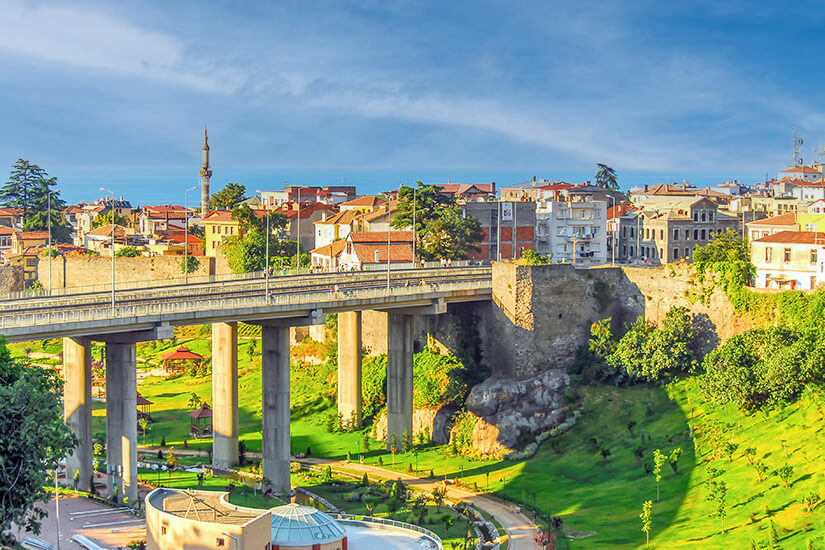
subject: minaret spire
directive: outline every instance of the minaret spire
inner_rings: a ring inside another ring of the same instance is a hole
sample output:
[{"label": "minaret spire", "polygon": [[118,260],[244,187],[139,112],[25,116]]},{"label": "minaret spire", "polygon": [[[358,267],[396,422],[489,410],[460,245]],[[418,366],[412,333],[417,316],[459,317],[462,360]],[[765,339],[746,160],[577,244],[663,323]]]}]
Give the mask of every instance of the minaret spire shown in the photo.
[{"label": "minaret spire", "polygon": [[209,208],[209,200],[210,192],[209,188],[212,172],[209,163],[209,151],[208,138],[206,124],[204,126],[204,140],[202,148],[203,154],[203,163],[200,171],[201,191],[201,216],[205,216],[208,212]]}]

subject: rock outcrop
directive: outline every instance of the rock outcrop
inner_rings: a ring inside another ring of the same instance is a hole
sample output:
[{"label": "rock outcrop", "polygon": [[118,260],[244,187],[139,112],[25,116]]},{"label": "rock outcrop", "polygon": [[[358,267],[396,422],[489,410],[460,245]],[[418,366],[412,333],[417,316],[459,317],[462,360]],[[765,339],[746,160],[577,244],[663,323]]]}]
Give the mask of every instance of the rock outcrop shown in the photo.
[{"label": "rock outcrop", "polygon": [[486,454],[497,456],[515,448],[521,434],[527,433],[535,435],[552,428],[564,419],[567,410],[564,395],[569,383],[569,378],[563,370],[554,369],[543,372],[532,378],[517,380],[509,378],[493,377],[473,387],[466,401],[466,408],[481,418],[474,429],[472,437],[473,447]]},{"label": "rock outcrop", "polygon": [[[437,444],[445,444],[449,443],[452,416],[456,410],[453,406],[443,406],[438,408],[415,409],[413,412],[413,441],[417,442],[416,435],[428,429],[432,441]],[[385,411],[379,417],[373,427],[371,435],[374,439],[381,441],[385,441],[387,436],[387,417]]]}]

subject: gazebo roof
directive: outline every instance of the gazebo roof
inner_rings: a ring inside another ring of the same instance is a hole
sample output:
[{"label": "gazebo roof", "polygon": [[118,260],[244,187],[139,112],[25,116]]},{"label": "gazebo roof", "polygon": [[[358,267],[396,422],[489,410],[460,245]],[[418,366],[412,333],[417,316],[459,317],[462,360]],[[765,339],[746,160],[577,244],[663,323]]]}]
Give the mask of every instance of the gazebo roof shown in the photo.
[{"label": "gazebo roof", "polygon": [[160,355],[164,361],[175,360],[200,360],[204,358],[202,356],[191,351],[186,346],[179,346],[175,351]]},{"label": "gazebo roof", "polygon": [[135,403],[139,406],[146,405],[150,405],[154,403],[150,401],[145,398],[138,392],[137,395],[137,403]]},{"label": "gazebo roof", "polygon": [[197,419],[207,418],[211,418],[213,414],[212,410],[207,403],[202,403],[200,407],[197,410],[187,413],[190,417]]}]

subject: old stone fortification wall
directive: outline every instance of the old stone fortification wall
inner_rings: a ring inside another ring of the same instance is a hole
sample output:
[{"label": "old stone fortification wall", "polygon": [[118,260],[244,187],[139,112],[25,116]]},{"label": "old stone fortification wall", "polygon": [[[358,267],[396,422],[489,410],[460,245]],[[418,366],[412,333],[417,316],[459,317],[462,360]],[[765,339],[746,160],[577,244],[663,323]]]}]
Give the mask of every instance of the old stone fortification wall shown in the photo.
[{"label": "old stone fortification wall", "polygon": [[[62,288],[101,285],[108,285],[111,280],[111,258],[107,257],[73,254],[57,256],[52,259],[52,288]],[[181,268],[181,257],[169,256],[152,257],[115,258],[115,278],[118,283],[179,278],[184,277]],[[213,257],[199,257],[200,266],[194,272],[190,273],[190,277],[204,276],[228,273]],[[49,261],[43,256],[38,263],[38,279],[45,284],[48,279]]]},{"label": "old stone fortification wall", "polygon": [[753,326],[752,320],[737,313],[721,290],[714,291],[707,304],[688,300],[689,292],[695,289],[695,272],[690,264],[673,264],[657,268],[613,267],[590,269],[577,269],[572,265],[525,266],[507,263],[496,263],[493,269],[493,301],[490,339],[495,346],[490,354],[489,365],[495,374],[520,379],[531,378],[546,370],[564,368],[575,359],[576,350],[588,340],[590,327],[594,321],[611,317],[613,329],[619,331],[642,315],[651,322],[659,322],[672,306],[684,306],[691,311],[705,341],[703,346],[709,350],[720,341]]},{"label": "old stone fortification wall", "polygon": [[9,292],[22,291],[24,288],[24,276],[22,267],[16,266],[0,266],[0,292]]}]

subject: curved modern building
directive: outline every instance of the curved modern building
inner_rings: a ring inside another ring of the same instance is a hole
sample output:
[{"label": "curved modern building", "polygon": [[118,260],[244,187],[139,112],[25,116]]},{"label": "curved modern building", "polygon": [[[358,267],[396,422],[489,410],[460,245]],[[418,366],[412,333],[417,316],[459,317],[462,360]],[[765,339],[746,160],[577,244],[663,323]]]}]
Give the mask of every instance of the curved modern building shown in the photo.
[{"label": "curved modern building", "polygon": [[390,550],[441,550],[441,540],[433,533],[415,526],[367,518],[339,520],[317,509],[292,503],[262,511],[233,505],[228,502],[227,493],[204,491],[188,491],[160,488],[151,492],[146,498],[147,548],[151,550],[210,550],[214,549],[241,550],[368,550],[378,548]]}]

